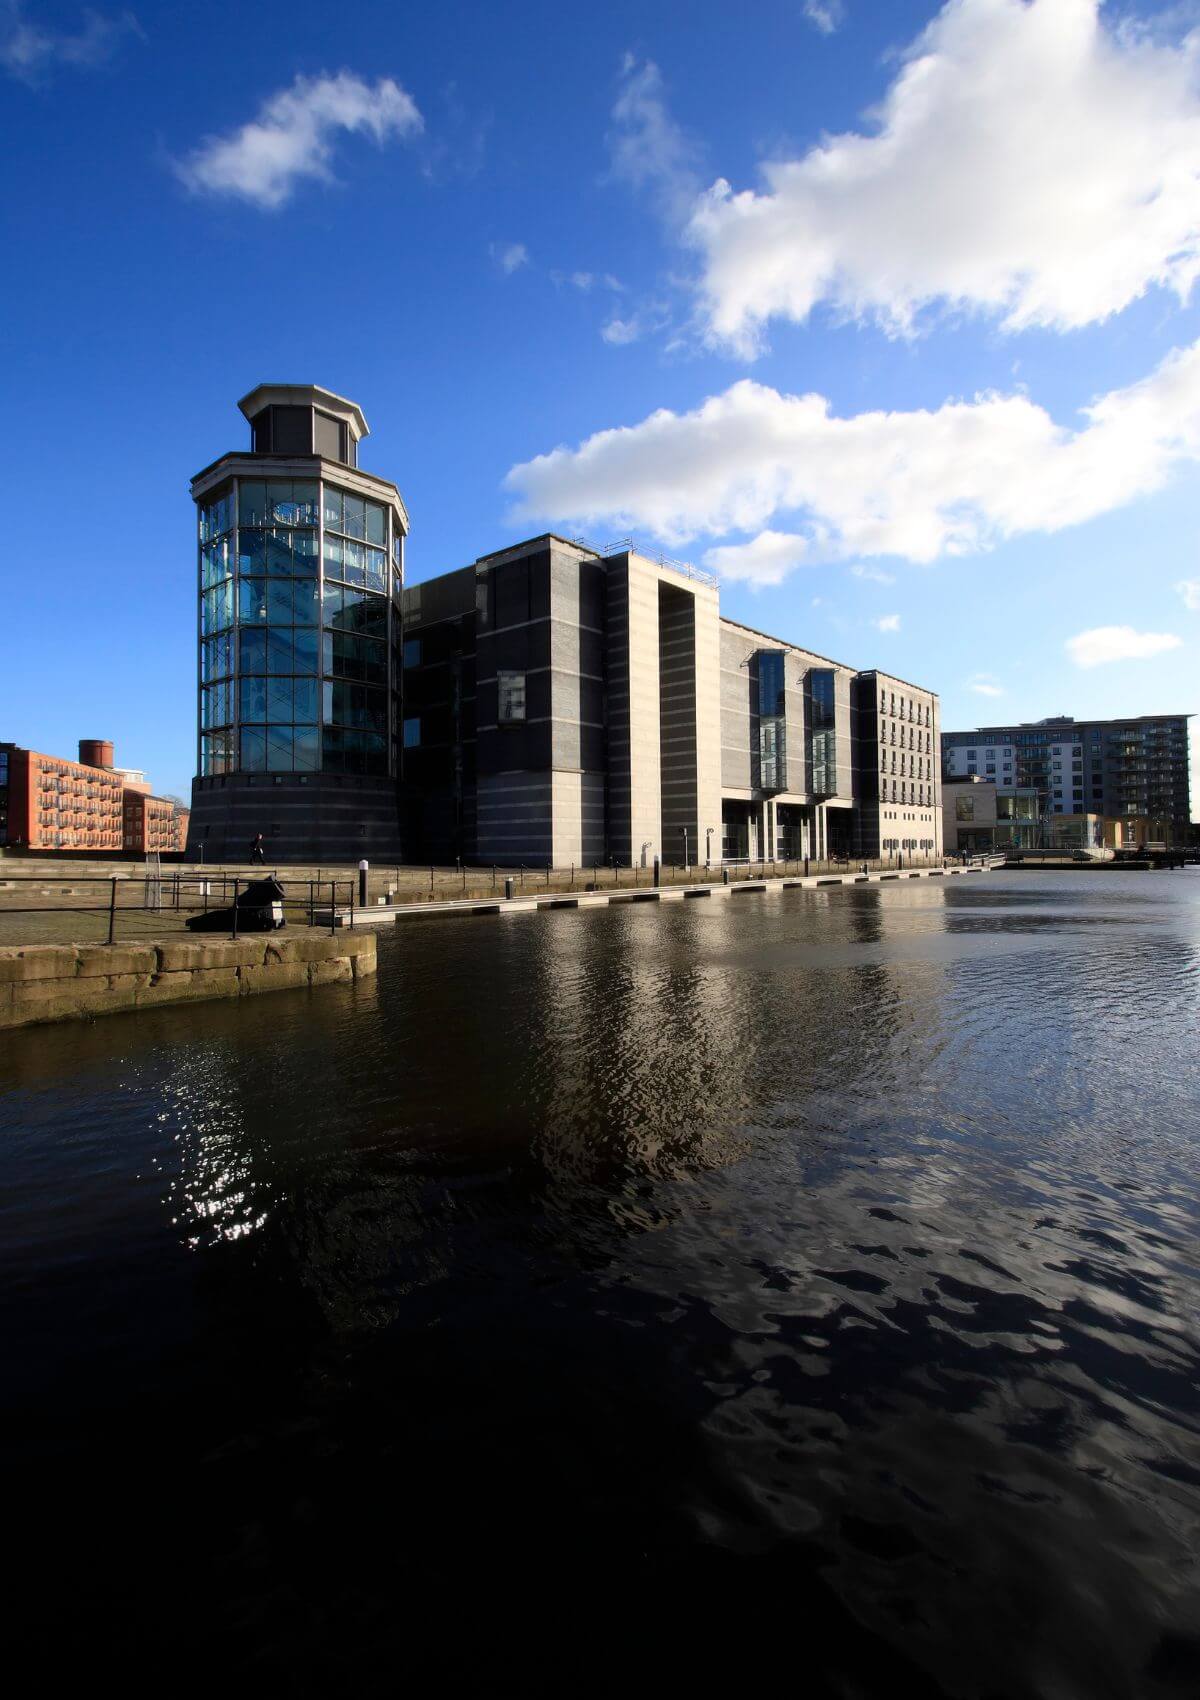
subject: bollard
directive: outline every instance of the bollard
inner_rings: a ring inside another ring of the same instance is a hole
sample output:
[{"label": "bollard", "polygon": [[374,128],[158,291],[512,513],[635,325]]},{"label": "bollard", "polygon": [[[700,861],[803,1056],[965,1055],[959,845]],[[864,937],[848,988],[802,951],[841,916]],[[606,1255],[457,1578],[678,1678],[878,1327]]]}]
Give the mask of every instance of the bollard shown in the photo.
[{"label": "bollard", "polygon": [[361,859],[358,865],[359,875],[359,905],[364,908],[367,906],[368,898],[367,890],[369,863],[367,859]]},{"label": "bollard", "polygon": [[723,884],[728,886],[730,882],[730,878],[728,865],[723,864],[722,871]]},{"label": "bollard", "polygon": [[653,860],[653,884],[655,888],[659,888],[661,884],[661,866],[659,857],[656,855]]},{"label": "bollard", "polygon": [[504,895],[506,900],[512,900],[514,893],[514,882],[512,877],[506,877],[504,883],[505,888]]},{"label": "bollard", "polygon": [[804,860],[804,877],[808,877],[810,869],[810,859],[808,855],[805,855]]}]

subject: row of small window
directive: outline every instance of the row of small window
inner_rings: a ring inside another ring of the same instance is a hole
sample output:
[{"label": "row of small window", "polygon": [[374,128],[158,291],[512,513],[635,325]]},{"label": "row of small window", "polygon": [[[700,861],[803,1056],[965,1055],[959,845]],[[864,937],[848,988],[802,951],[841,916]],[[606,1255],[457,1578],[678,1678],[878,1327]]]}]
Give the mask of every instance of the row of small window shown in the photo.
[{"label": "row of small window", "polygon": [[[911,771],[912,777],[923,778],[932,777],[932,763],[925,758],[914,755],[909,759],[904,751],[901,751],[899,771],[902,776]],[[887,771],[887,752],[881,752],[881,772]],[[894,775],[897,771],[895,751],[891,755],[890,772]],[[910,760],[912,768],[906,768],[906,760]]]},{"label": "row of small window", "polygon": [[322,771],[358,774],[387,774],[388,768],[386,735],[380,733],[348,728],[326,727],[323,732],[315,725],[269,725],[262,728],[244,728],[236,745],[232,733],[218,732],[207,734],[202,741],[202,772],[207,777],[236,771],[298,773]]},{"label": "row of small window", "polygon": [[881,690],[879,707],[881,715],[888,714],[929,727],[932,723],[931,706],[908,701],[906,709],[906,698],[899,696],[899,710],[895,693],[885,693]]},{"label": "row of small window", "polygon": [[[907,730],[907,745],[905,728],[901,726],[899,743],[910,749],[914,748],[927,753],[931,753],[931,734],[923,732],[915,732],[911,726]],[[888,734],[888,728],[884,728],[879,743],[888,742],[894,746],[897,741],[895,723],[890,727],[890,738]]]},{"label": "row of small window", "polygon": [[[316,480],[264,480],[242,479],[238,481],[237,523],[243,527],[287,526],[317,527],[319,513],[326,529],[385,547],[387,543],[387,509],[382,505],[333,485],[325,485],[321,495]],[[199,509],[200,540],[204,544],[231,531],[235,523],[232,484]]]},{"label": "row of small window", "polygon": [[894,778],[890,782],[890,795],[888,791],[888,782],[881,777],[880,786],[880,800],[904,803],[911,802],[918,805],[932,804],[932,787],[914,784],[902,780],[898,783]]}]

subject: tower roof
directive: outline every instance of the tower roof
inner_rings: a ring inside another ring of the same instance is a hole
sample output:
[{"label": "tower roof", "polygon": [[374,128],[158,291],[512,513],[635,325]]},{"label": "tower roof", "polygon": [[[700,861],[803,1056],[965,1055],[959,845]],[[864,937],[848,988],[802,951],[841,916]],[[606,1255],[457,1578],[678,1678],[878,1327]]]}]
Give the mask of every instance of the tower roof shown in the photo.
[{"label": "tower roof", "polygon": [[246,419],[251,420],[267,406],[286,406],[313,407],[331,415],[346,423],[355,442],[369,434],[369,428],[362,412],[357,404],[320,386],[264,383],[257,386],[239,401],[238,406]]}]

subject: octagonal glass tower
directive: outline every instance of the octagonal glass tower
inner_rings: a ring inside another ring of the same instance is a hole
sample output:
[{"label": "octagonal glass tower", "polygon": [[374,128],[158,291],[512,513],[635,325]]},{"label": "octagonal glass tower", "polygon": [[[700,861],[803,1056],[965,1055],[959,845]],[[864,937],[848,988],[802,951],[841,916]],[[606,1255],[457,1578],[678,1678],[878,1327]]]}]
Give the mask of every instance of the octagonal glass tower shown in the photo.
[{"label": "octagonal glass tower", "polygon": [[358,469],[358,445],[368,428],[358,405],[316,386],[260,385],[238,404],[251,425],[251,452],[226,454],[191,482],[198,513],[198,758],[189,849],[209,860],[241,860],[256,833],[264,834],[269,861],[400,855],[397,805],[400,621],[407,514],[396,485]]}]

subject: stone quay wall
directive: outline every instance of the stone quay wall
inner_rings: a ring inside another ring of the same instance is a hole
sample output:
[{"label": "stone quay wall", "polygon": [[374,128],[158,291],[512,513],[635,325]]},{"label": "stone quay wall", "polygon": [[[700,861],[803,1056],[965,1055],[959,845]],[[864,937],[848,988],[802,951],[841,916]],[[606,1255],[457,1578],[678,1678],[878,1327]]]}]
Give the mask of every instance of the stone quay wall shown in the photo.
[{"label": "stone quay wall", "polygon": [[249,935],[238,939],[175,939],[126,945],[69,945],[0,947],[0,1029],[213,998],[233,998],[276,990],[350,981],[376,972],[376,935],[344,931],[334,937],[327,933],[278,933]]}]

